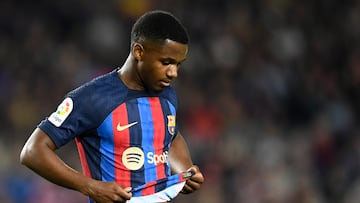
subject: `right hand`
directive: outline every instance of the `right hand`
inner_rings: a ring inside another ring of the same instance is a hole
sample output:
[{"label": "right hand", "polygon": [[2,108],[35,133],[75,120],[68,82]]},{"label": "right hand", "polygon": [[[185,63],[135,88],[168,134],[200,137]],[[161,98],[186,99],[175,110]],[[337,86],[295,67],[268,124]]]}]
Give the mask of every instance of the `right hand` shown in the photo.
[{"label": "right hand", "polygon": [[21,163],[28,167],[46,179],[60,186],[75,190],[80,192],[96,201],[96,202],[101,203],[125,202],[132,197],[131,188],[129,187],[122,187],[114,182],[105,182],[93,179],[77,171],[65,164],[55,152],[57,148],[53,141],[44,131],[39,128],[36,128],[27,141],[22,149],[20,157]]},{"label": "right hand", "polygon": [[101,181],[93,180],[88,186],[83,193],[91,198],[97,203],[124,203],[132,197],[131,188],[132,187],[125,187],[125,188],[118,185],[117,183],[113,182],[105,182]]}]

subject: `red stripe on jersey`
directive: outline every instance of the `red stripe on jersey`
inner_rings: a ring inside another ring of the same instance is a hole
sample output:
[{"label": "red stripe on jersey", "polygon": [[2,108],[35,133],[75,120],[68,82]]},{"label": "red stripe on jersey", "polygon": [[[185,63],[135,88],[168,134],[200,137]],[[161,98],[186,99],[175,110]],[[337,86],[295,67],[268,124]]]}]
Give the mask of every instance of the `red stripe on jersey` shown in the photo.
[{"label": "red stripe on jersey", "polygon": [[122,161],[122,156],[123,152],[127,149],[130,144],[130,136],[129,129],[125,129],[120,131],[116,129],[118,125],[120,126],[127,125],[128,123],[128,116],[126,107],[126,103],[123,103],[123,104],[116,108],[112,113],[112,122],[114,137],[114,153],[115,181],[119,184],[124,187],[131,186],[131,173],[124,165]]},{"label": "red stripe on jersey", "polygon": [[150,195],[155,193],[155,187],[156,181],[152,181],[152,182],[147,183],[144,188],[141,192],[142,197],[143,196]]},{"label": "red stripe on jersey", "polygon": [[[164,143],[165,135],[165,124],[164,117],[160,101],[161,100],[157,97],[152,97],[148,99],[150,100],[149,101],[152,114],[152,118],[154,127],[154,142],[153,140],[154,153],[155,155],[159,155],[163,154]],[[161,179],[166,177],[165,166],[163,165],[167,163],[158,163],[156,167],[157,177],[157,179]]]},{"label": "red stripe on jersey", "polygon": [[89,168],[85,153],[84,148],[79,137],[76,137],[75,140],[77,147],[79,155],[81,162],[83,172],[85,176],[90,177],[91,177],[90,169]]}]

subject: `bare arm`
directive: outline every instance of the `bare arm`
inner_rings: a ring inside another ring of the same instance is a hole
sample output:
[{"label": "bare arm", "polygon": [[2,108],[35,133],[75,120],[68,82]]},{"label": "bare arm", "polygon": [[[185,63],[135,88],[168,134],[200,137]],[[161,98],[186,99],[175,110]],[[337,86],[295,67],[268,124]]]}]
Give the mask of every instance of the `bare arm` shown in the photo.
[{"label": "bare arm", "polygon": [[176,136],[171,145],[169,152],[169,157],[171,169],[172,173],[179,173],[185,171],[192,171],[194,174],[186,183],[184,187],[182,192],[185,193],[191,193],[199,189],[200,189],[201,185],[204,181],[204,178],[200,170],[197,166],[193,164],[189,150],[185,140],[184,139],[182,135],[178,132],[177,136]]},{"label": "bare arm", "polygon": [[37,127],[25,144],[21,152],[20,157],[21,163],[28,167],[36,173],[48,180],[58,185],[71,189],[76,190],[92,198],[98,202],[112,202],[116,200],[120,202],[125,202],[126,200],[131,198],[130,188],[123,188],[115,183],[105,182],[98,181],[85,176],[67,165],[55,154],[56,147],[54,143],[45,132],[38,128]]}]

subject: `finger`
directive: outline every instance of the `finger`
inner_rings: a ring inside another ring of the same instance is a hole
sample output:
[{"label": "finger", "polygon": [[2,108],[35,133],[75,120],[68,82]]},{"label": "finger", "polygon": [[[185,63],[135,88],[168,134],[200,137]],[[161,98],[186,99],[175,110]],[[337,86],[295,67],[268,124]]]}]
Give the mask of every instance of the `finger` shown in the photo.
[{"label": "finger", "polygon": [[200,171],[197,165],[194,165],[190,167],[187,171],[190,171],[194,173],[194,174],[200,172]]},{"label": "finger", "polygon": [[188,181],[187,181],[183,188],[184,193],[189,194],[187,193],[191,193],[199,189],[200,188],[200,184],[194,183],[196,182]]},{"label": "finger", "polygon": [[202,184],[196,181],[190,180],[186,182],[186,185],[193,189],[193,190],[197,190],[200,189],[201,185]]},{"label": "finger", "polygon": [[115,199],[113,199],[113,202],[119,202],[123,203],[127,201],[128,200],[130,200],[131,196],[130,197],[125,195],[117,195]]},{"label": "finger", "polygon": [[126,202],[125,201],[130,199],[132,196],[131,189],[133,188],[129,187],[123,188],[122,187],[118,187],[116,191],[116,196],[117,196],[114,200],[122,202]]},{"label": "finger", "polygon": [[125,200],[129,200],[132,196],[131,189],[130,190],[128,189],[126,190],[124,190],[120,195],[121,198]]},{"label": "finger", "polygon": [[193,166],[188,169],[189,172],[190,170],[193,174],[190,179],[191,180],[200,184],[202,184],[204,182],[204,178],[198,167],[198,166],[195,165]]},{"label": "finger", "polygon": [[204,179],[201,173],[198,173],[196,174],[190,178],[190,181],[200,184],[202,184],[204,181]]},{"label": "finger", "polygon": [[196,190],[200,189],[201,185],[204,181],[204,180],[203,176],[198,167],[199,166],[193,165],[186,171],[191,172],[191,176],[188,178],[191,178],[187,180],[186,183],[181,191],[181,193],[186,194],[194,192]]},{"label": "finger", "polygon": [[131,187],[127,187],[123,189],[125,190],[125,191],[129,193],[131,192],[132,188]]},{"label": "finger", "polygon": [[120,200],[122,201],[118,200],[120,201],[112,201],[115,203],[125,203],[127,201],[125,200]]},{"label": "finger", "polygon": [[181,189],[181,193],[186,194],[192,193],[193,191],[193,189],[189,186],[185,184],[182,190]]}]

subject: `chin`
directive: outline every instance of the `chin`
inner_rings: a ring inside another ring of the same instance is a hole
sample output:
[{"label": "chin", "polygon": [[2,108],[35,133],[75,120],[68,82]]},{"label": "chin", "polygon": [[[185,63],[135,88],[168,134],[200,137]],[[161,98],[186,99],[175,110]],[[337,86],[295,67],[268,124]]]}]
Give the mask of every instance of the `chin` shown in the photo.
[{"label": "chin", "polygon": [[147,87],[146,90],[150,92],[159,92],[163,91],[166,87],[157,86],[153,87],[155,86],[151,87]]},{"label": "chin", "polygon": [[158,88],[154,88],[153,91],[155,92],[159,92],[163,91],[166,87],[160,87]]}]

